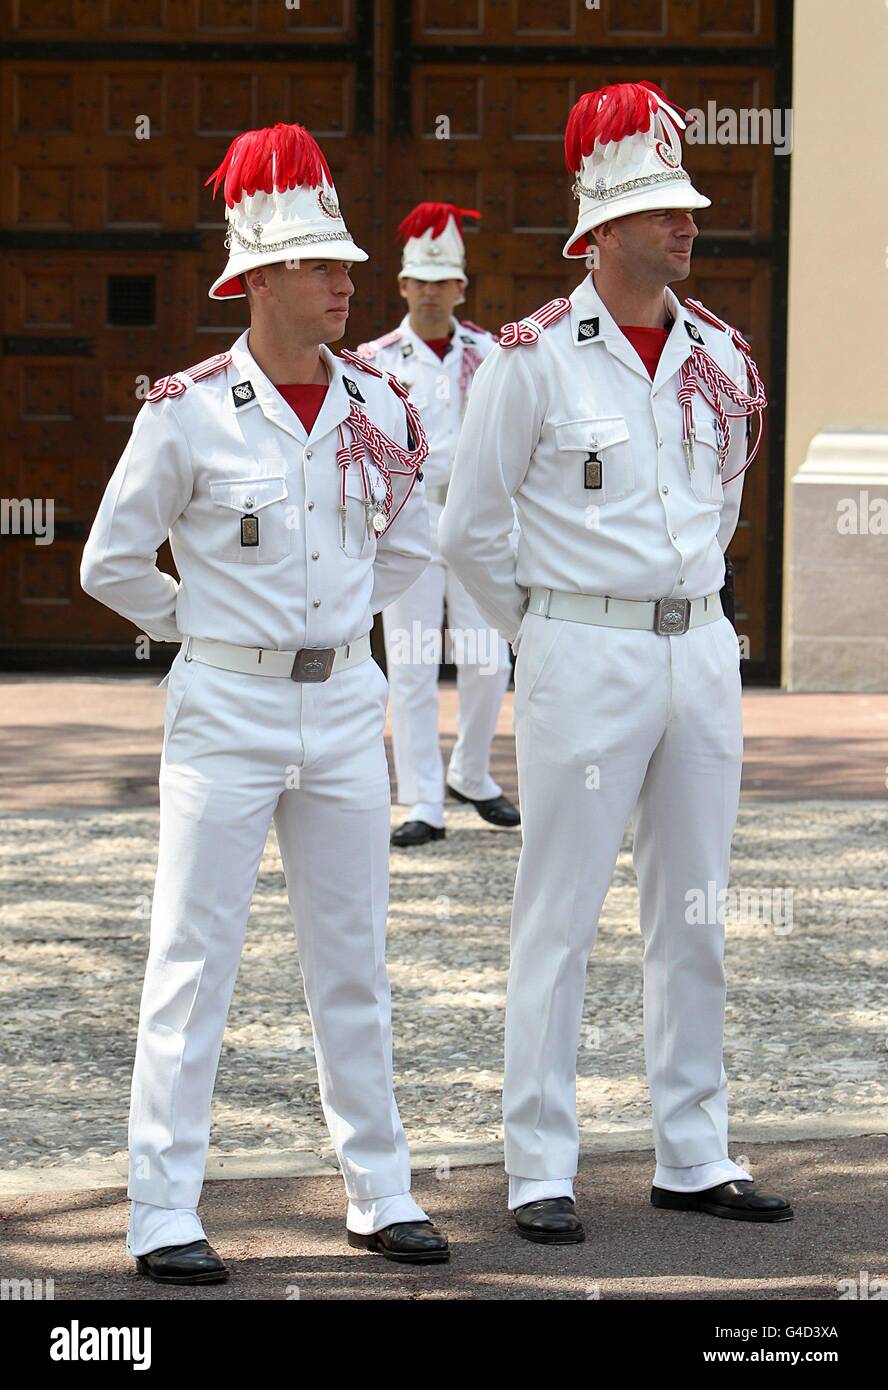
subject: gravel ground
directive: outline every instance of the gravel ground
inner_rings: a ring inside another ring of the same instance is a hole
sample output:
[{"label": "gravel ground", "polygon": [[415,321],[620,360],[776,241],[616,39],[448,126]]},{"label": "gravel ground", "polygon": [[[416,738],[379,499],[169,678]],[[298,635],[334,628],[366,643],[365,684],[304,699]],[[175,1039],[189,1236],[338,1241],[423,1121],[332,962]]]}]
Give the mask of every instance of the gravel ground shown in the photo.
[{"label": "gravel ground", "polygon": [[[54,812],[0,818],[0,961],[0,1167],[57,1166],[124,1152],[131,1071],[156,856],[157,812],[151,808],[86,813]],[[741,805],[734,847],[732,890],[792,894],[792,923],[729,919],[726,1054],[733,1121],[797,1119],[856,1110],[883,1127],[888,1099],[888,1031],[884,1003],[886,960],[884,897],[888,878],[888,807],[882,802],[832,800]],[[501,1138],[499,1101],[510,904],[520,835],[484,829],[473,811],[448,809],[447,841],[393,856],[389,956],[394,999],[396,1090],[406,1130],[412,1141],[493,1143]],[[211,1145],[216,1152],[292,1148],[331,1154],[317,1092],[311,1038],[274,831],[264,858],[216,1084]],[[650,1121],[642,1042],[641,952],[636,892],[627,832],[591,962],[578,1066],[578,1108],[585,1135],[634,1130]]]}]

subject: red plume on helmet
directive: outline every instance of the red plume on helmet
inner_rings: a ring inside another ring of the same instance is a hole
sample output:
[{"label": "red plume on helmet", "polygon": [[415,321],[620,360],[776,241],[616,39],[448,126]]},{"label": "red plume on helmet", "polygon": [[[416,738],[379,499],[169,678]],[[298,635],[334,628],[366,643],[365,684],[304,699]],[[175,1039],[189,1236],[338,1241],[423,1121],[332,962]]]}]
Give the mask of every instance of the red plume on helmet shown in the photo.
[{"label": "red plume on helmet", "polygon": [[653,115],[660,113],[661,119],[669,120],[677,133],[681,129],[672,118],[670,108],[684,117],[685,110],[672,103],[663,91],[652,83],[643,81],[635,83],[621,83],[583,94],[571,110],[565,130],[565,159],[569,172],[578,173],[583,158],[591,153],[596,140],[603,146],[648,129]]},{"label": "red plume on helmet", "polygon": [[434,239],[440,237],[446,227],[449,218],[453,217],[458,230],[462,235],[462,218],[466,216],[480,218],[481,213],[477,210],[461,208],[453,204],[444,202],[422,202],[415,207],[400,224],[397,230],[398,236],[405,244],[409,238],[422,236],[430,228]]},{"label": "red plume on helmet", "polygon": [[205,185],[214,180],[213,198],[224,178],[224,200],[232,208],[244,195],[253,196],[259,189],[269,195],[275,190],[281,192],[298,187],[317,187],[324,181],[332,185],[333,180],[323,154],[311,134],[302,125],[277,123],[273,127],[245,132],[233,140],[222,162],[206,181]]}]

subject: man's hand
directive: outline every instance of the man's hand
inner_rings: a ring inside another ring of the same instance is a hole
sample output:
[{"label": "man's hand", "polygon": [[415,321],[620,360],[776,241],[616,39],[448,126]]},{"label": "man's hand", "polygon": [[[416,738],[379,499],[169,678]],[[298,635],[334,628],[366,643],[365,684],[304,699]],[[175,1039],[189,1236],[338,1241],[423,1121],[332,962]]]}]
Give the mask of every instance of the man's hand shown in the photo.
[{"label": "man's hand", "polygon": [[720,591],[720,598],[724,612],[736,629],[734,579],[734,567],[731,560],[725,557],[725,580],[724,585]]}]

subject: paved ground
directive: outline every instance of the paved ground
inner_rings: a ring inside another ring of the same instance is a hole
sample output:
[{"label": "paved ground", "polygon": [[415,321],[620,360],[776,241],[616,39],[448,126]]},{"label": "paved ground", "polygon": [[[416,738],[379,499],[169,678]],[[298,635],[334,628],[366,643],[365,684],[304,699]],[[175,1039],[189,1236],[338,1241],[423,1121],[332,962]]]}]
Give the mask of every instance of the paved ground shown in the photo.
[{"label": "paved ground", "polygon": [[[837,1280],[888,1274],[884,1224],[885,1144],[884,1134],[888,1087],[884,989],[884,898],[888,877],[888,696],[801,696],[754,690],[745,695],[746,762],[732,883],[744,889],[795,889],[793,922],[746,921],[729,928],[730,993],[726,1037],[733,1117],[731,1153],[754,1165],[760,1180],[797,1198],[797,1221],[771,1229],[654,1212],[646,1199],[653,1167],[640,1037],[640,944],[627,836],[593,956],[578,1085],[586,1157],[579,1186],[591,1237],[579,1250],[543,1251],[513,1238],[503,1203],[498,1097],[509,894],[520,837],[484,828],[467,808],[448,810],[448,841],[394,858],[390,938],[399,1098],[417,1162],[417,1192],[450,1233],[458,1253],[448,1271],[405,1271],[342,1246],[343,1196],[318,1107],[301,990],[274,838],[269,842],[220,1069],[208,1179],[200,1209],[208,1230],[238,1271],[236,1281],[203,1297],[590,1298],[836,1298]],[[0,1063],[0,1217],[5,1218],[0,1276],[57,1277],[57,1296],[163,1298],[158,1287],[134,1277],[125,1254],[125,1121],[133,1030],[119,1020],[135,1019],[156,850],[156,781],[164,698],[154,677],[104,679],[0,676],[4,737],[0,755],[0,926],[4,1051]],[[496,776],[516,795],[509,695],[494,748]],[[454,739],[455,692],[441,691],[445,753]]]},{"label": "paved ground", "polygon": [[[165,692],[157,688],[159,677],[41,677],[0,674],[0,705],[4,735],[0,753],[0,813],[38,809],[157,805],[157,770],[162,729]],[[745,751],[743,794],[745,799],[888,799],[888,694],[808,695],[756,689],[744,693]],[[517,796],[510,691],[502,708],[493,751],[493,772],[510,796]],[[442,745],[447,756],[455,738],[456,702],[454,686],[441,687]]]},{"label": "paved ground", "polygon": [[885,1179],[888,1141],[883,1137],[751,1146],[750,1161],[762,1187],[791,1196],[796,1214],[792,1222],[764,1227],[697,1214],[662,1212],[649,1206],[651,1154],[635,1153],[585,1157],[576,1188],[588,1238],[581,1246],[542,1248],[517,1238],[504,1203],[505,1184],[499,1166],[453,1168],[445,1178],[431,1171],[417,1172],[413,1190],[450,1239],[453,1253],[449,1265],[411,1270],[344,1245],[343,1206],[339,1177],[207,1182],[200,1209],[209,1237],[233,1271],[230,1283],[198,1290],[164,1288],[135,1273],[134,1262],[121,1254],[128,1213],[124,1188],[0,1197],[3,1278],[53,1279],[55,1298],[203,1301],[304,1299],[611,1300],[636,1299],[837,1300],[844,1292],[887,1273]]}]

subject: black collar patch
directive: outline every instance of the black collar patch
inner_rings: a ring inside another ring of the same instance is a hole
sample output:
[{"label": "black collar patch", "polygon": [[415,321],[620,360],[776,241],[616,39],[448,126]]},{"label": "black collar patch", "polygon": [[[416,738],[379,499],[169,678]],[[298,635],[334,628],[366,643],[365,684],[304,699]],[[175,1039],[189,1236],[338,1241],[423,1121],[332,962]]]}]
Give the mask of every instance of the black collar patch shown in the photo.
[{"label": "black collar patch", "polygon": [[354,381],[343,374],[343,382],[349,395],[353,399],[362,403],[366,403],[365,399]]},{"label": "black collar patch", "polygon": [[256,395],[255,391],[250,381],[244,381],[232,387],[232,392],[235,408],[237,408],[255,399]]},{"label": "black collar patch", "polygon": [[577,341],[582,342],[595,339],[599,334],[599,318],[598,316],[581,321],[578,325],[577,334]]},{"label": "black collar patch", "polygon": [[473,340],[470,336],[465,334],[460,334],[460,341],[464,344],[473,345]]},{"label": "black collar patch", "polygon": [[414,350],[412,343],[405,343],[401,349],[401,356],[405,359],[413,354]]},{"label": "black collar patch", "polygon": [[704,341],[700,333],[695,324],[685,319],[684,324],[689,337],[695,342],[702,345]]}]

